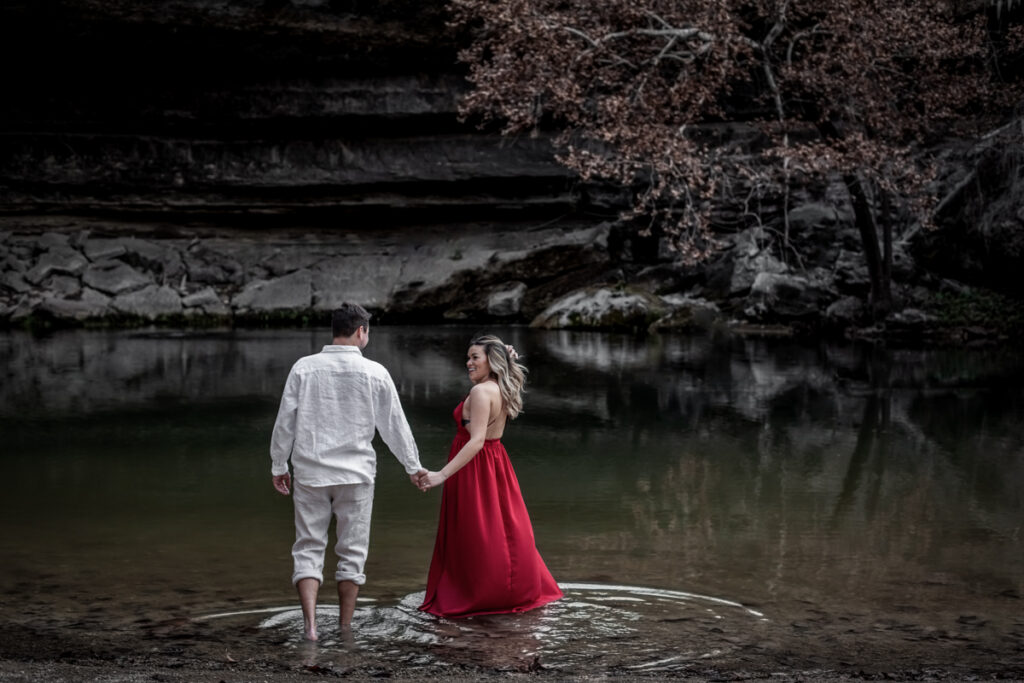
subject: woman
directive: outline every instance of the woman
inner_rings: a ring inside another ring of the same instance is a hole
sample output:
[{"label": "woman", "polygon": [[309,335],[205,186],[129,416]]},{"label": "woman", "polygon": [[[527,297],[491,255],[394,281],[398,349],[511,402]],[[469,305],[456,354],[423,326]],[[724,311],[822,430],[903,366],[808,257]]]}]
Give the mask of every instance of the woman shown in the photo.
[{"label": "woman", "polygon": [[457,430],[445,468],[421,476],[420,485],[424,491],[444,483],[439,524],[424,602],[419,609],[439,616],[458,617],[532,610],[563,596],[536,549],[532,527],[509,456],[500,441],[507,419],[516,417],[522,409],[522,394],[525,376],[514,349],[492,335],[472,340],[467,356],[467,369],[473,386],[469,394],[453,411]]}]

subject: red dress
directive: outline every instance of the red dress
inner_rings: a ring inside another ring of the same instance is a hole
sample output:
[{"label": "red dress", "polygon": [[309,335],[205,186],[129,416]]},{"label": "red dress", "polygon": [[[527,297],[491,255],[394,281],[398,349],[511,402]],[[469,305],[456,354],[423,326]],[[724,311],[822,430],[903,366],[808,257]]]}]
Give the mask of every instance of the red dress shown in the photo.
[{"label": "red dress", "polygon": [[[439,616],[456,617],[529,611],[564,596],[536,549],[533,531],[517,479],[506,451],[499,439],[487,440],[476,456],[443,484],[438,531],[428,577],[425,599],[419,609]],[[463,401],[454,410],[457,432],[448,457],[449,462],[469,440],[470,435],[462,422]]]}]

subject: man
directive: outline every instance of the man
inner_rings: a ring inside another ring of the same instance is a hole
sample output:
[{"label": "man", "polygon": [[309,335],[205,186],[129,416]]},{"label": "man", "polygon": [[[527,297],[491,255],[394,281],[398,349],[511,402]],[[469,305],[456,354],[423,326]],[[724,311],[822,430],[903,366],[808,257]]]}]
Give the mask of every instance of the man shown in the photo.
[{"label": "man", "polygon": [[[391,376],[383,366],[361,355],[369,340],[369,312],[356,304],[344,304],[332,314],[333,341],[319,353],[299,359],[289,372],[272,436],[271,449],[273,486],[285,496],[293,489],[296,540],[292,550],[294,567],[292,578],[302,606],[306,639],[316,640],[316,600],[323,577],[324,556],[332,514],[337,520],[337,542],[335,550],[339,558],[336,574],[342,628],[350,627],[360,585],[365,583],[364,566],[367,555],[377,457],[371,443],[377,430],[416,486],[425,469],[420,464],[418,452]],[[294,474],[294,483],[288,473],[289,457]]]}]

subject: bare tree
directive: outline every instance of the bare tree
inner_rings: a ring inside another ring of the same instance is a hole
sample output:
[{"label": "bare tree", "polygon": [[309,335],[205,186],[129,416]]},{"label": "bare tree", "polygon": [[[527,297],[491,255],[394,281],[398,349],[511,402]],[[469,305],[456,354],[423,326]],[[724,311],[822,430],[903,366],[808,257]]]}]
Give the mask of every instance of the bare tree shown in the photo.
[{"label": "bare tree", "polygon": [[[556,131],[561,161],[585,179],[602,178],[636,189],[634,206],[625,216],[668,234],[684,257],[699,260],[715,246],[708,219],[715,203],[736,202],[751,191],[785,196],[794,180],[842,178],[849,191],[871,281],[871,302],[877,315],[889,310],[889,271],[894,237],[930,222],[936,200],[931,189],[935,169],[926,152],[931,142],[948,135],[976,135],[1006,120],[1020,94],[1018,73],[1011,88],[994,61],[985,12],[962,13],[921,0],[890,4],[879,0],[836,0],[830,3],[784,0],[450,0],[456,23],[472,29],[473,42],[462,54],[475,89],[463,101],[463,114],[501,123],[506,134],[521,134],[547,125]],[[722,143],[707,136],[708,123],[743,116],[761,131],[755,144]],[[1021,51],[1024,30],[1004,31],[1002,51]],[[988,0],[1008,10],[1017,0]]]}]

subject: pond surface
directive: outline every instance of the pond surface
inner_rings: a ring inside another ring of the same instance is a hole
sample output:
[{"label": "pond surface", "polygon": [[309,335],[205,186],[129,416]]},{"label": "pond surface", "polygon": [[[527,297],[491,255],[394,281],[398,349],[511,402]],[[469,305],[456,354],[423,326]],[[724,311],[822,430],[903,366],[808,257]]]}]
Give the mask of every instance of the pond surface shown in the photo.
[{"label": "pond surface", "polygon": [[[417,612],[434,538],[440,492],[418,493],[382,444],[366,584],[351,637],[331,633],[337,602],[329,583],[322,592],[324,642],[312,648],[300,642],[300,619],[291,586],[292,503],[270,488],[268,444],[284,379],[296,358],[319,351],[329,334],[318,331],[69,331],[41,338],[14,331],[0,334],[0,458],[8,479],[0,504],[0,620],[60,634],[114,632],[136,636],[148,646],[234,660],[253,657],[322,671],[380,659],[430,671],[465,666],[578,673],[691,673],[722,659],[756,666],[764,653],[804,668],[851,665],[882,652],[905,653],[905,662],[997,656],[1024,652],[1024,355],[1013,350],[898,351],[765,340],[629,336],[489,328],[517,346],[530,370],[525,411],[503,438],[519,477],[543,558],[568,595],[564,600],[528,615],[444,621]],[[396,381],[426,467],[441,467],[454,431],[451,411],[469,390],[462,362],[467,342],[478,330],[466,327],[375,327],[366,355],[387,365]]]}]

